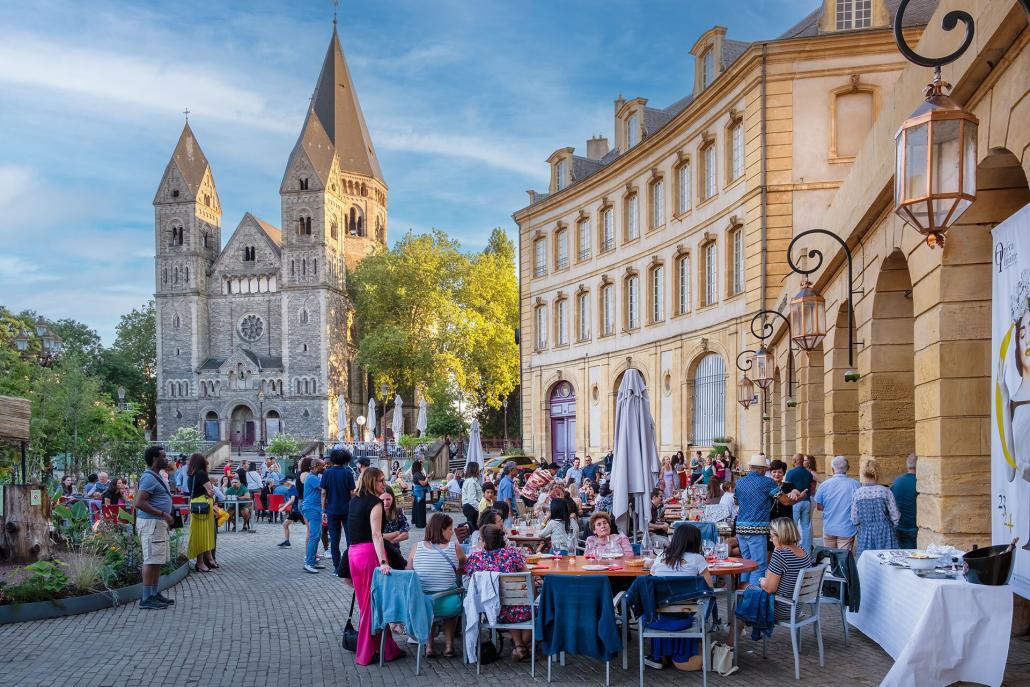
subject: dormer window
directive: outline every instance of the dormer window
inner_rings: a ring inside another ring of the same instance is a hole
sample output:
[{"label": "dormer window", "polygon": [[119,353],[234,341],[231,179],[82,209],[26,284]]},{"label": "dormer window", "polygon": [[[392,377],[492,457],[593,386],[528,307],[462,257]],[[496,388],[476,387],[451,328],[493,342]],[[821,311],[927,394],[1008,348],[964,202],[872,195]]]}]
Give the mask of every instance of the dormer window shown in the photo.
[{"label": "dormer window", "polygon": [[626,133],[627,147],[633,147],[639,142],[640,134],[639,118],[637,114],[633,114],[628,117],[626,125],[627,129]]},{"label": "dormer window", "polygon": [[872,11],[872,0],[836,0],[835,25],[837,31],[865,28],[871,27]]},{"label": "dormer window", "polygon": [[701,82],[702,88],[706,88],[715,80],[715,57],[714,48],[709,47],[703,54],[701,58]]},{"label": "dormer window", "polygon": [[562,191],[567,185],[567,161],[563,159],[555,163],[555,187],[556,191]]}]

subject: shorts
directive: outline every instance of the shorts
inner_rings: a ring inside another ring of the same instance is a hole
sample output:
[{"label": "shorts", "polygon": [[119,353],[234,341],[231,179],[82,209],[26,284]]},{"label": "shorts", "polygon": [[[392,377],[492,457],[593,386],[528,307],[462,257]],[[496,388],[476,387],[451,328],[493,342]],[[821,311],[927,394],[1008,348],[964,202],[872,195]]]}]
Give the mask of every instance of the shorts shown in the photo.
[{"label": "shorts", "polygon": [[462,597],[458,594],[447,595],[433,600],[433,616],[439,618],[455,617],[460,615],[462,610]]},{"label": "shorts", "polygon": [[164,520],[141,518],[136,521],[140,540],[144,565],[163,565],[169,561],[169,533],[167,524]]},{"label": "shorts", "polygon": [[294,522],[303,522],[303,517],[300,512],[295,510],[291,510],[288,515],[289,521]]}]

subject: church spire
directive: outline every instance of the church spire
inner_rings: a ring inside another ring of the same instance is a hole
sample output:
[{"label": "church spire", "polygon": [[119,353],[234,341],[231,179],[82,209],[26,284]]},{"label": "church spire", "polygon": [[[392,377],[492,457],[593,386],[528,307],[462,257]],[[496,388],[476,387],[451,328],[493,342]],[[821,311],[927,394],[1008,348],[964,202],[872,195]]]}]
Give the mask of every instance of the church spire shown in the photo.
[{"label": "church spire", "polygon": [[[324,59],[301,136],[296,148],[303,148],[317,166],[316,158],[324,158],[322,147],[328,143],[343,171],[367,176],[383,181],[383,177],[342,50],[335,24],[331,40]],[[324,179],[328,171],[319,169]]]},{"label": "church spire", "polygon": [[177,176],[185,186],[181,191],[183,199],[193,199],[197,197],[205,178],[211,168],[187,120],[184,126],[162,178],[162,187],[167,182],[171,181],[173,176]]}]

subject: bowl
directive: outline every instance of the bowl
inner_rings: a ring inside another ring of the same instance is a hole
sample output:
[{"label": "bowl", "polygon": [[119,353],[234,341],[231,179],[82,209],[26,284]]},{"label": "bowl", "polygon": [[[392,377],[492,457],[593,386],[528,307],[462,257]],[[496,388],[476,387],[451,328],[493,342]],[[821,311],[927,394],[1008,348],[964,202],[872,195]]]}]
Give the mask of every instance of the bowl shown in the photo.
[{"label": "bowl", "polygon": [[914,570],[932,570],[938,566],[939,557],[920,552],[916,552],[906,556],[905,559],[909,567]]},{"label": "bowl", "polygon": [[644,567],[644,559],[640,558],[638,559],[632,559],[625,562],[626,566],[631,567]]},{"label": "bowl", "polygon": [[1011,573],[1014,551],[1006,544],[994,546],[975,549],[963,555],[963,559],[966,565],[965,577],[971,583],[995,586],[1007,585]]}]

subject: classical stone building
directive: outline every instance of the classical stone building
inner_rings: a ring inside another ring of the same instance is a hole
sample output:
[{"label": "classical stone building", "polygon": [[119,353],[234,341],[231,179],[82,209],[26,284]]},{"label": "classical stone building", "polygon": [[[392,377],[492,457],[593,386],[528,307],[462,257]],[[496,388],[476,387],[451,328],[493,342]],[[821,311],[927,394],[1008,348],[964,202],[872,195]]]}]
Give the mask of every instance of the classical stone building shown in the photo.
[{"label": "classical stone building", "polygon": [[222,440],[245,446],[256,445],[283,430],[305,439],[336,437],[337,399],[351,403],[349,417],[361,414],[362,376],[351,368],[354,348],[351,308],[345,292],[346,271],[386,239],[387,189],[337,35],[334,30],[299,138],[288,160],[280,188],[283,230],[247,212],[223,247],[221,236],[221,209],[212,169],[187,122],[155,194],[158,438],[163,439],[182,426],[198,427],[208,440]]},{"label": "classical stone building", "polygon": [[[735,402],[736,359],[743,350],[756,348],[750,322],[757,311],[779,305],[779,289],[788,271],[784,251],[794,231],[816,226],[841,185],[905,63],[894,44],[889,24],[897,1],[826,1],[783,35],[755,44],[733,40],[727,28],[716,26],[700,36],[690,50],[696,61],[691,93],[666,107],[655,107],[642,97],[614,101],[614,146],[602,137],[587,141],[585,155],[563,147],[550,156],[551,181],[548,193],[530,192],[530,205],[513,215],[520,226],[523,353],[523,437],[528,453],[562,460],[585,452],[597,455],[613,445],[615,397],[625,369],[638,368],[649,387],[660,453],[707,447],[719,437],[733,438],[738,455],[761,448],[761,409],[746,411]],[[916,41],[935,3],[916,2],[906,15],[906,35]],[[815,408],[788,409],[788,428]],[[783,450],[794,450],[794,430],[783,436]],[[802,145],[794,146],[794,131],[802,134]]]}]

